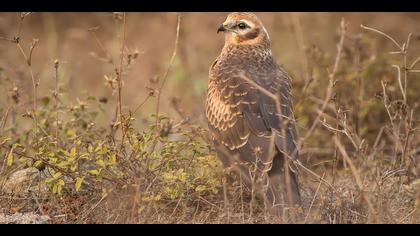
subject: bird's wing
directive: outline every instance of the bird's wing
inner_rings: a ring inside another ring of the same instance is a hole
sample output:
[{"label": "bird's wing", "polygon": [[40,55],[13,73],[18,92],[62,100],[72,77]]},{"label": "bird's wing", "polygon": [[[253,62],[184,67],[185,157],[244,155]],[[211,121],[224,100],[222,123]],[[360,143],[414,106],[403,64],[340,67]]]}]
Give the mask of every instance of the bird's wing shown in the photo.
[{"label": "bird's wing", "polygon": [[[232,152],[239,151],[242,161],[254,161],[257,155],[262,162],[272,161],[272,152],[275,144],[277,150],[290,156],[296,160],[298,156],[296,149],[296,133],[293,121],[292,105],[290,92],[291,88],[289,76],[277,66],[268,70],[260,70],[261,72],[244,67],[227,68],[221,69],[214,73],[210,73],[207,101],[207,107],[206,114],[209,122],[209,126],[214,136],[214,140]],[[280,111],[274,98],[267,93],[272,94],[277,97],[280,104]],[[262,151],[266,153],[258,153]]]}]

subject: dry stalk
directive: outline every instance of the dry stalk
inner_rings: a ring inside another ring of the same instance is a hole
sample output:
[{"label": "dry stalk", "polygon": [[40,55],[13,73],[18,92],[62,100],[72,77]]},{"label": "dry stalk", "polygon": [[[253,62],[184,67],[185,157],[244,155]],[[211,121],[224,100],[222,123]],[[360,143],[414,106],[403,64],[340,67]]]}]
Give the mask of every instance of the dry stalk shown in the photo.
[{"label": "dry stalk", "polygon": [[304,72],[304,76],[305,84],[309,84],[309,80],[311,79],[309,64],[308,59],[306,52],[306,48],[304,40],[303,31],[302,26],[300,21],[300,17],[299,13],[290,13],[295,34],[297,43],[299,48],[299,51],[301,59],[301,65]]},{"label": "dry stalk", "polygon": [[376,223],[381,223],[381,221],[376,210],[375,209],[370,199],[367,195],[364,189],[363,183],[361,178],[359,172],[351,159],[348,155],[343,145],[337,137],[338,136],[333,136],[333,140],[338,149],[344,158],[344,159],[348,164],[358,187],[361,192],[362,196],[366,202],[368,206],[369,211],[374,218]]},{"label": "dry stalk", "polygon": [[118,105],[118,110],[120,122],[121,130],[121,149],[123,148],[125,135],[125,122],[124,117],[122,111],[122,77],[123,71],[124,53],[126,37],[126,14],[124,11],[123,16],[123,28],[121,33],[120,52],[120,62],[117,77]]},{"label": "dry stalk", "polygon": [[412,34],[410,33],[407,38],[406,42],[405,42],[401,45],[392,37],[389,35],[379,30],[369,27],[362,25],[360,27],[367,30],[374,32],[381,35],[390,40],[393,44],[397,46],[398,50],[399,51],[394,51],[389,53],[392,54],[398,54],[403,55],[403,59],[404,79],[404,87],[402,84],[401,77],[401,73],[400,66],[393,65],[393,67],[397,68],[398,76],[398,80],[400,88],[403,98],[404,104],[407,104],[406,96],[407,90],[407,76],[408,78],[407,72],[409,72],[414,67],[418,60],[420,60],[420,57],[415,60],[409,68],[407,65],[407,59],[408,49],[411,37]]},{"label": "dry stalk", "polygon": [[315,119],[310,128],[303,138],[299,140],[298,145],[298,149],[301,149],[305,141],[311,136],[318,124],[322,115],[325,111],[328,105],[328,104],[332,97],[333,92],[333,88],[335,84],[335,76],[338,70],[344,45],[344,42],[347,30],[346,28],[346,24],[344,19],[341,20],[340,29],[340,39],[338,44],[337,45],[337,52],[332,72],[329,75],[329,85],[328,85],[325,98],[316,118]]},{"label": "dry stalk", "polygon": [[32,58],[33,52],[36,47],[39,40],[37,39],[33,39],[28,53],[26,53],[20,39],[22,30],[23,23],[25,19],[31,12],[21,12],[20,15],[20,19],[16,35],[12,38],[0,37],[0,39],[13,43],[16,45],[20,53],[23,57],[31,78],[33,93],[32,114],[31,114],[34,122],[34,126],[35,138],[37,144],[38,142],[38,124],[36,112],[37,108],[37,89],[39,85],[39,81],[36,81],[32,66]]},{"label": "dry stalk", "polygon": [[58,146],[59,138],[58,140],[59,124],[59,110],[58,103],[59,97],[58,79],[58,74],[59,62],[57,59],[54,61],[55,77],[55,85],[54,98],[55,102],[56,118],[56,125],[55,138],[56,146]]},{"label": "dry stalk", "polygon": [[1,121],[0,119],[0,125],[1,131],[3,131],[7,122],[8,117],[9,115],[9,113],[12,107],[12,103],[11,105],[9,105],[5,112],[4,116],[3,114]]},{"label": "dry stalk", "polygon": [[175,58],[177,54],[178,48],[180,31],[181,19],[181,15],[177,13],[177,22],[176,35],[173,52],[171,57],[167,68],[163,76],[163,80],[160,86],[157,91],[157,95],[156,112],[155,111],[156,117],[156,128],[157,128],[159,124],[159,120],[158,116],[159,116],[160,103],[162,91],[166,83],[167,79],[168,76],[173,64]]},{"label": "dry stalk", "polygon": [[[176,36],[174,44],[174,48],[167,68],[163,76],[163,80],[160,86],[157,91],[157,98],[155,114],[155,131],[158,136],[160,131],[159,128],[159,115],[161,96],[162,92],[171,68],[172,68],[173,63],[177,54],[178,48],[180,31],[181,23],[181,14],[177,13],[177,19]],[[151,146],[150,151],[150,152],[154,151],[158,141],[158,138],[155,138]],[[148,171],[148,169],[150,153],[146,157],[145,164]]]},{"label": "dry stalk", "polygon": [[[320,181],[317,187],[316,191],[312,200],[306,216],[303,223],[305,224],[306,223],[312,208],[318,193],[320,189],[322,181],[321,183]],[[323,179],[325,175],[325,171],[322,176]]]}]

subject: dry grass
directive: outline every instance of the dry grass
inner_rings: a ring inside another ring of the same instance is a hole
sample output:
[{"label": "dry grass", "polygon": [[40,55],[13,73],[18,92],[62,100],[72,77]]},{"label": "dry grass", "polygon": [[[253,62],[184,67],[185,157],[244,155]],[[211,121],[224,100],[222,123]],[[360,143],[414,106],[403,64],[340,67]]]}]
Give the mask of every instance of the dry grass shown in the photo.
[{"label": "dry grass", "polygon": [[302,190],[303,205],[294,212],[301,217],[290,217],[285,210],[283,217],[274,217],[268,214],[262,202],[243,186],[241,178],[221,168],[209,143],[203,111],[208,68],[223,42],[216,38],[215,30],[226,14],[192,13],[131,13],[95,14],[83,15],[84,22],[77,13],[39,14],[18,13],[14,14],[1,13],[0,20],[0,88],[5,97],[0,102],[0,184],[1,190],[10,175],[31,165],[41,171],[29,187],[31,191],[18,194],[0,193],[1,213],[34,212],[50,216],[53,223],[419,223],[420,189],[419,174],[418,101],[420,57],[420,35],[414,31],[420,14],[362,13],[353,14],[323,13],[260,13],[272,38],[274,54],[293,77],[293,94],[299,134],[300,159],[297,163]]}]

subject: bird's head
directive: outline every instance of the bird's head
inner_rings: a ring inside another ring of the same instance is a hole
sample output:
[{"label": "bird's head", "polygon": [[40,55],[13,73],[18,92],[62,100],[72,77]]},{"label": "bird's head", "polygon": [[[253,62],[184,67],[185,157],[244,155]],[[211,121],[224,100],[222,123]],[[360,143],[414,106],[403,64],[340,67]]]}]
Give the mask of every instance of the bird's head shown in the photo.
[{"label": "bird's head", "polygon": [[217,33],[222,32],[225,34],[225,43],[229,45],[243,45],[245,44],[250,45],[269,44],[269,37],[267,32],[262,23],[255,14],[249,13],[235,12],[230,14],[229,14],[227,18],[223,24],[218,28]]}]

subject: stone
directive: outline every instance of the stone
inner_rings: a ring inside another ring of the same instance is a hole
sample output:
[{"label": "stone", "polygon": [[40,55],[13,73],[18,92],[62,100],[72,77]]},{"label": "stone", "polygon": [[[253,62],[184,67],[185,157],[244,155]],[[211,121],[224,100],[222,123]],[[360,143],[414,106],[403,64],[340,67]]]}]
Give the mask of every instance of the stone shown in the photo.
[{"label": "stone", "polygon": [[0,224],[48,224],[50,220],[50,217],[46,215],[42,215],[36,214],[32,212],[27,212],[29,213],[16,213],[12,215],[6,215],[2,213],[0,213]]},{"label": "stone", "polygon": [[35,168],[28,168],[26,169],[20,170],[11,174],[3,186],[2,190],[4,193],[11,194],[23,194],[28,192],[31,187],[34,183],[35,180],[40,176],[40,172]]}]

